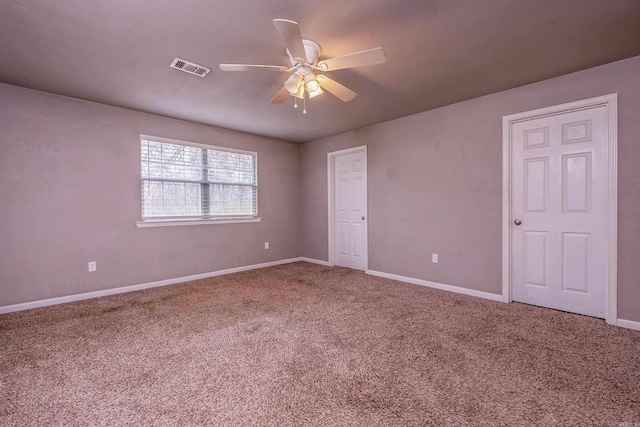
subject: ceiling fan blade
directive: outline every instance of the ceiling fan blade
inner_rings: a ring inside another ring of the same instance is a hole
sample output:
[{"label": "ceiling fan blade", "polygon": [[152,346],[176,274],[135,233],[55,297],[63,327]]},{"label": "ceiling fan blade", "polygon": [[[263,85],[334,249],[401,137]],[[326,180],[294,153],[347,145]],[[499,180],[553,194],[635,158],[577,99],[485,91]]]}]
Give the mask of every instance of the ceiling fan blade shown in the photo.
[{"label": "ceiling fan blade", "polygon": [[290,95],[289,91],[284,87],[282,87],[279,92],[275,95],[271,101],[271,103],[281,103],[287,100]]},{"label": "ceiling fan blade", "polygon": [[299,59],[303,62],[307,62],[306,55],[299,26],[296,22],[284,19],[274,19],[273,22],[276,28],[283,40],[289,52],[293,58],[297,60]]},{"label": "ceiling fan blade", "polygon": [[332,79],[323,75],[319,75],[315,77],[319,83],[321,87],[340,99],[344,102],[348,102],[354,99],[357,95],[356,93]]},{"label": "ceiling fan blade", "polygon": [[384,63],[386,59],[384,51],[379,47],[371,49],[344,55],[320,61],[318,64],[318,68],[324,71],[330,71],[348,68],[359,67]]},{"label": "ceiling fan blade", "polygon": [[235,64],[220,64],[219,67],[222,71],[274,71],[285,72],[289,71],[289,68],[281,66],[261,65]]}]

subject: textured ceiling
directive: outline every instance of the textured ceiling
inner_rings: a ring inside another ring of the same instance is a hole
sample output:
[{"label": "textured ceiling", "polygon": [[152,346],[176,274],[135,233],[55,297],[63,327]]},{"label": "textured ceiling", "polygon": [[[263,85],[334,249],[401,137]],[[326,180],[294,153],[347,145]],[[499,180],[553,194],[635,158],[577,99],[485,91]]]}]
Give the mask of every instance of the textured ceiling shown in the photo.
[{"label": "textured ceiling", "polygon": [[[342,0],[102,0],[3,0],[0,4],[0,78],[1,82],[296,142],[304,142],[398,118],[407,115],[640,54],[640,0],[367,0],[350,2]],[[307,116],[293,109],[293,98],[281,105],[269,103],[287,76],[277,72],[222,72],[217,68],[220,63],[289,65],[282,42],[273,24],[274,17],[298,21],[303,36],[321,43],[323,59],[379,46],[386,52],[386,64],[332,72],[328,75],[359,94],[352,102],[344,103],[328,93],[307,101]],[[214,69],[205,79],[168,68],[176,55]]]}]

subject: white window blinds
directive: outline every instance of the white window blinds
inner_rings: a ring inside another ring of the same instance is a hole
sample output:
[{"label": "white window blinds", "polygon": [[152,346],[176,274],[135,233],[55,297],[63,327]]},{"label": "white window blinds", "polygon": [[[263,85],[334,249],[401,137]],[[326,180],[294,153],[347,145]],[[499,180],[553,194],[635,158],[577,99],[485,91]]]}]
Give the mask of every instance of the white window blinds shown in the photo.
[{"label": "white window blinds", "polygon": [[257,216],[257,154],[218,148],[206,148],[201,146],[172,142],[167,142],[141,138],[142,219],[194,219],[199,218],[206,219]]}]

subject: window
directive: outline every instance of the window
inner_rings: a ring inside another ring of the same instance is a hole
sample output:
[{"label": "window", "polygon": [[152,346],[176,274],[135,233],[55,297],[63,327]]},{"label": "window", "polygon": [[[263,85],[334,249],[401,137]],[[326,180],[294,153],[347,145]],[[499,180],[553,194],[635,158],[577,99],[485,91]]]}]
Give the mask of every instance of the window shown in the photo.
[{"label": "window", "polygon": [[257,216],[257,154],[255,153],[181,142],[177,141],[141,136],[141,170],[142,216],[143,221],[244,218]]}]

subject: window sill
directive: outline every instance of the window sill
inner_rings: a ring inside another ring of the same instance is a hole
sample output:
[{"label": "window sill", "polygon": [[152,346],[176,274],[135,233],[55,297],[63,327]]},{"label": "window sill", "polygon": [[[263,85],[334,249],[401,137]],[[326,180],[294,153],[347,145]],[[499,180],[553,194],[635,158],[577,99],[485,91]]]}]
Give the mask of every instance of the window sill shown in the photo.
[{"label": "window sill", "polygon": [[250,223],[261,222],[263,217],[241,217],[237,218],[206,219],[163,220],[153,220],[139,221],[135,223],[138,228],[156,227],[179,226],[198,225],[221,224]]}]

